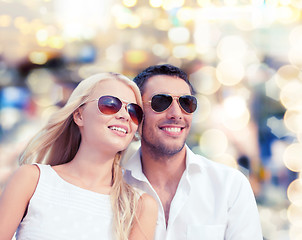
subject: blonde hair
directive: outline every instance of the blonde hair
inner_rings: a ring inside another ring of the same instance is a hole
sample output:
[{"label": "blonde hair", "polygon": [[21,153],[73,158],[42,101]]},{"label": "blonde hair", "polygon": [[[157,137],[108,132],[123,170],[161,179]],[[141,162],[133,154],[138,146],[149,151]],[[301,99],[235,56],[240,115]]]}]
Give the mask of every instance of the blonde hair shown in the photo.
[{"label": "blonde hair", "polygon": [[[73,119],[73,114],[77,109],[88,101],[96,86],[101,82],[105,80],[118,80],[124,83],[132,89],[135,95],[137,103],[142,107],[142,99],[138,88],[135,83],[123,75],[115,73],[100,73],[91,76],[80,82],[79,85],[75,88],[65,106],[52,115],[47,125],[32,138],[22,155],[20,159],[20,164],[31,163],[35,162],[39,163],[48,164],[52,166],[70,162],[76,154],[79,148],[81,141],[81,136],[80,131]],[[114,215],[114,232],[116,239],[123,240],[127,240],[135,217],[138,202],[138,198],[137,194],[132,187],[125,182],[120,164],[122,152],[118,152],[115,157],[112,168],[112,180],[111,203]]]}]

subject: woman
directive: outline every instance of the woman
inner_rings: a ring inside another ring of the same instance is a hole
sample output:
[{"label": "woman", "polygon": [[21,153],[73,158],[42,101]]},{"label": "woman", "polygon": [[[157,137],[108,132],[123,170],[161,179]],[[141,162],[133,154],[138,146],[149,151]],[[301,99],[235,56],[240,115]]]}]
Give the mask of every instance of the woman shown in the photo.
[{"label": "woman", "polygon": [[73,92],[65,106],[53,115],[48,123],[29,143],[20,160],[23,165],[12,176],[0,198],[0,240],[10,240],[16,231],[17,240],[30,239],[114,239],[119,240],[153,239],[157,216],[157,206],[155,200],[148,195],[140,193],[125,183],[122,176],[122,170],[119,164],[122,153],[131,142],[143,117],[141,96],[138,89],[134,83],[123,75],[112,73],[100,73],[92,76],[82,81]]}]

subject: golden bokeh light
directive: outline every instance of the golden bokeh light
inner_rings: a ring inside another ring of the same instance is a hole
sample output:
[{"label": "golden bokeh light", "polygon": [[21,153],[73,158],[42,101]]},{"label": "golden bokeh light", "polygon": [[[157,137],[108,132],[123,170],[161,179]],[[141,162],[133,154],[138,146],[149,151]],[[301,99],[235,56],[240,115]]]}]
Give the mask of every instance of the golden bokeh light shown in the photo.
[{"label": "golden bokeh light", "polygon": [[242,96],[233,96],[229,97],[224,100],[223,103],[224,110],[228,118],[237,118],[243,115],[247,109],[246,103]]},{"label": "golden bokeh light", "polygon": [[285,85],[281,90],[280,96],[280,100],[284,107],[288,109],[294,109],[298,110],[302,108],[302,81],[300,81],[294,80],[296,81],[292,81]]},{"label": "golden bokeh light", "polygon": [[287,128],[288,129],[294,133],[300,133],[302,130],[302,111],[292,110],[287,110],[284,115],[284,123]]},{"label": "golden bokeh light", "polygon": [[231,167],[234,168],[238,169],[238,165],[236,159],[231,155],[227,153],[223,153],[222,155],[215,157],[212,159],[216,162],[218,162]]},{"label": "golden bokeh light", "polygon": [[242,38],[243,37],[237,36],[227,36],[223,38],[222,38],[219,43],[217,47],[217,54],[219,59],[222,60],[233,59],[242,60],[244,57],[248,49],[246,44]]},{"label": "golden bokeh light", "polygon": [[5,15],[0,15],[0,27],[7,27],[11,25],[12,21],[12,17],[9,15],[7,15],[3,14]]},{"label": "golden bokeh light", "polygon": [[244,67],[240,61],[230,60],[224,60],[220,62],[219,63],[216,69],[216,73],[218,81],[222,84],[226,86],[233,86],[241,82],[245,74],[245,72]]},{"label": "golden bokeh light", "polygon": [[284,66],[280,67],[276,73],[275,78],[277,85],[281,88],[282,88],[288,83],[291,81],[299,79],[301,74],[299,68],[293,65],[282,65]]},{"label": "golden bokeh light", "polygon": [[151,7],[156,8],[161,7],[163,3],[163,0],[149,0],[149,3]]},{"label": "golden bokeh light", "polygon": [[302,179],[297,179],[290,183],[290,184],[287,190],[287,194],[288,198],[289,199],[291,203],[295,204],[297,206],[302,207]]},{"label": "golden bokeh light", "polygon": [[29,54],[29,58],[30,62],[34,63],[35,64],[42,65],[46,63],[48,59],[48,57],[46,53],[44,52],[38,52],[34,51]]},{"label": "golden bokeh light", "polygon": [[171,10],[175,8],[179,8],[183,6],[185,2],[185,0],[163,0],[162,7],[165,10]]},{"label": "golden bokeh light", "polygon": [[124,0],[122,1],[125,6],[128,7],[132,7],[136,5],[137,4],[137,0]]},{"label": "golden bokeh light", "polygon": [[230,116],[229,114],[225,115],[225,116],[222,120],[223,125],[230,130],[234,131],[238,131],[243,129],[246,128],[250,120],[250,113],[248,109],[245,109],[242,113],[242,114],[237,116],[237,117]]},{"label": "golden bokeh light", "polygon": [[[44,69],[39,69],[34,71],[29,74],[26,81],[30,89],[33,93],[35,95],[43,95],[48,96],[48,95],[51,91],[52,88],[54,84],[54,80],[53,77],[50,72]],[[42,79],[43,81],[40,80]]]},{"label": "golden bokeh light", "polygon": [[302,144],[300,143],[295,143],[291,144],[286,148],[283,156],[283,160],[286,167],[292,171],[297,172],[298,172],[302,171]]},{"label": "golden bokeh light", "polygon": [[188,43],[188,42],[190,38],[190,34],[189,29],[188,29],[184,27],[173,27],[175,28],[171,28],[168,32],[168,35],[169,39],[172,43],[179,44],[183,44]]},{"label": "golden bokeh light", "polygon": [[300,225],[292,225],[291,227],[290,225],[289,234],[290,240],[301,240],[302,238],[302,226]]},{"label": "golden bokeh light", "polygon": [[197,110],[193,115],[193,123],[197,125],[198,127],[198,124],[203,122],[207,120],[209,117],[211,112],[212,106],[211,101],[205,96],[198,94],[196,96],[198,100],[198,106]]},{"label": "golden bokeh light", "polygon": [[226,150],[228,146],[228,140],[224,132],[218,129],[209,129],[204,132],[201,137],[199,142],[199,146],[203,153],[207,156],[211,158],[218,157],[225,153]]},{"label": "golden bokeh light", "polygon": [[190,76],[190,80],[192,84],[196,91],[202,94],[209,95],[211,95],[218,91],[221,85],[221,84],[217,79],[216,74],[216,70],[214,67],[210,66],[204,66],[192,74]]},{"label": "golden bokeh light", "polygon": [[297,206],[293,204],[292,204],[288,207],[287,211],[287,215],[289,220],[291,224],[298,225],[302,226],[302,208],[301,206]]}]

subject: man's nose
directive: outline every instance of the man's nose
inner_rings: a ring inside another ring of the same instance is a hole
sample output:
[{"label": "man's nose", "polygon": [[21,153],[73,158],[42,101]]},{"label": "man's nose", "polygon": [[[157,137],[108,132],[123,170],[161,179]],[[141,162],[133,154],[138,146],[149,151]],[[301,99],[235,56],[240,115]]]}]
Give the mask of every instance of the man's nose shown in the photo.
[{"label": "man's nose", "polygon": [[177,99],[173,99],[173,100],[170,107],[167,111],[167,114],[168,118],[177,119],[181,119],[183,117],[183,113],[181,107],[180,107]]}]

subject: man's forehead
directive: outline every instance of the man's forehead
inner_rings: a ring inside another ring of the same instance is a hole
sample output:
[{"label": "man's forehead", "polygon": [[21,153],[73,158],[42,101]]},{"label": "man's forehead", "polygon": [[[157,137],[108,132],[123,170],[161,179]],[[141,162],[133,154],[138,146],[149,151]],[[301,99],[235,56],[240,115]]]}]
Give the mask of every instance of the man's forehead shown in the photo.
[{"label": "man's forehead", "polygon": [[165,93],[182,94],[180,95],[186,94],[190,94],[190,88],[188,84],[182,79],[176,76],[162,75],[157,75],[149,78],[146,83],[144,89],[144,94],[142,95],[153,95],[159,93]]}]

